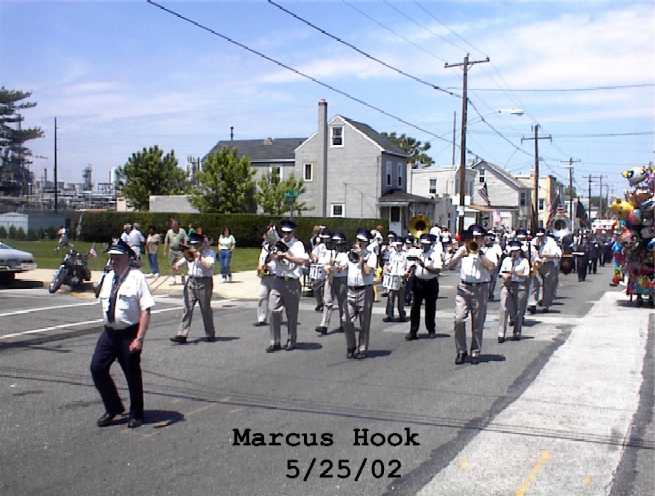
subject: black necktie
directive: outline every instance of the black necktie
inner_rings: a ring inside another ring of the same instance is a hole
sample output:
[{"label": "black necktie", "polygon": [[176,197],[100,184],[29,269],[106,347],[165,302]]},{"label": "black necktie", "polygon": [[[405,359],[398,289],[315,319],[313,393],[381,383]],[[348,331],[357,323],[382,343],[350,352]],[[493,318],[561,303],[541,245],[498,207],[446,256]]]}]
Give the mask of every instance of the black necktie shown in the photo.
[{"label": "black necktie", "polygon": [[112,286],[110,294],[108,311],[107,312],[107,316],[108,322],[113,323],[115,320],[115,307],[117,296],[118,291],[122,282],[127,274],[122,277],[120,277],[118,273],[115,272],[114,274]]}]

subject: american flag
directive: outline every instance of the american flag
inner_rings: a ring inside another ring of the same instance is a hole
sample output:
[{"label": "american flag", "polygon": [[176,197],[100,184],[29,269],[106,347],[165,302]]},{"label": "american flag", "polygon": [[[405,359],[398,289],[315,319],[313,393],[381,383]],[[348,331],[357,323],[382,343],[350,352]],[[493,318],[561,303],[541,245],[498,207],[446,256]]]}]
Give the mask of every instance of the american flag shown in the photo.
[{"label": "american flag", "polygon": [[487,206],[491,206],[491,205],[488,193],[487,183],[485,181],[482,186],[479,188],[478,193],[481,198],[485,203]]},{"label": "american flag", "polygon": [[561,204],[561,199],[559,193],[558,193],[555,199],[551,205],[550,204],[550,208],[546,225],[547,227],[551,227],[552,222],[553,222],[558,210]]}]

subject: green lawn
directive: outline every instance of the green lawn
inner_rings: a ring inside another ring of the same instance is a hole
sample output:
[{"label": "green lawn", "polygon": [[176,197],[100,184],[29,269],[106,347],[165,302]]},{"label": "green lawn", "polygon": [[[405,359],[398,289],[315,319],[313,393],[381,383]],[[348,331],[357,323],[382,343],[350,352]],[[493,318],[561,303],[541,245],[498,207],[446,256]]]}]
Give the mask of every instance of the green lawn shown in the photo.
[{"label": "green lawn", "polygon": [[[60,265],[64,255],[55,251],[57,242],[53,240],[41,241],[28,241],[0,240],[9,246],[32,253],[39,268],[54,269]],[[233,272],[249,270],[255,270],[260,252],[260,248],[241,248],[237,247],[233,254],[231,266]],[[102,270],[106,261],[106,256],[103,252],[105,247],[98,244],[96,247],[99,257],[90,259],[91,270]],[[170,274],[167,257],[163,253],[163,248],[161,248],[158,257],[161,274]],[[75,249],[83,253],[87,253],[93,243],[77,241],[73,243]],[[217,259],[215,273],[220,273],[220,264]],[[145,263],[144,272],[150,272],[149,266],[146,259]]]}]

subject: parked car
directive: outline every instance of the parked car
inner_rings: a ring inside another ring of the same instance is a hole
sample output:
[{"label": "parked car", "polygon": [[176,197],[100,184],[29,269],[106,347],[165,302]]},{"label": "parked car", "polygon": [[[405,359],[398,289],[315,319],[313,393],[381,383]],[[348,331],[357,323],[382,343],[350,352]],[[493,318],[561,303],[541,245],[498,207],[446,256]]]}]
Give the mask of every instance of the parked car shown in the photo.
[{"label": "parked car", "polygon": [[0,242],[0,283],[5,283],[14,279],[16,273],[37,269],[37,266],[31,253],[15,249],[4,243]]}]

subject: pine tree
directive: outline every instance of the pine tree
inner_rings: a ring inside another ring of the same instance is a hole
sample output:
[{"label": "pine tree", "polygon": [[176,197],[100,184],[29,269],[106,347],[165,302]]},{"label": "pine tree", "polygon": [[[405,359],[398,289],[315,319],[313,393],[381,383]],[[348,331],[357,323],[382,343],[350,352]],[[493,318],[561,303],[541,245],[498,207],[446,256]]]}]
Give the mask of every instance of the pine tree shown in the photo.
[{"label": "pine tree", "polygon": [[40,138],[45,135],[39,127],[22,128],[23,117],[20,111],[36,107],[36,102],[23,101],[30,97],[32,93],[18,90],[8,90],[3,85],[0,89],[0,192],[10,195],[16,195],[27,192],[27,188],[32,179],[28,166],[31,162],[30,158],[32,154],[29,148],[25,144],[30,140]]}]

